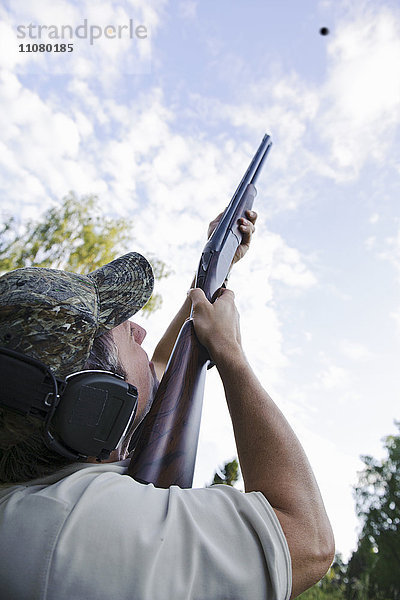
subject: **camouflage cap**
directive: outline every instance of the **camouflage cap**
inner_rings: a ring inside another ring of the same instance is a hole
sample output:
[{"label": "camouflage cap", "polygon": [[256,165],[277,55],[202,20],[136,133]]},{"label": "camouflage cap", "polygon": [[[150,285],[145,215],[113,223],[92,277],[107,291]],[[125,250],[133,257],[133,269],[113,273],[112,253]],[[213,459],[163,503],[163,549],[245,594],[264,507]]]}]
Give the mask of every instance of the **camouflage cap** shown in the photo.
[{"label": "camouflage cap", "polygon": [[146,258],[134,252],[123,256],[87,275],[82,275],[59,270],[35,267],[17,269],[0,277],[0,345],[21,352],[44,362],[60,377],[64,377],[72,372],[81,370],[85,365],[95,338],[128,319],[145,305],[152,293],[154,282],[152,269]]}]

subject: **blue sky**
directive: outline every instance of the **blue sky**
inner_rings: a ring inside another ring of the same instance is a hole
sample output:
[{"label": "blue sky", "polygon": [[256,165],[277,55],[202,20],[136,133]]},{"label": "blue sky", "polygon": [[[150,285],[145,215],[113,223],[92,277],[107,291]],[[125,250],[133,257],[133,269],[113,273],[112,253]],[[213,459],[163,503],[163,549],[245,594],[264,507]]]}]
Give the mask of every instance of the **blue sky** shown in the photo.
[{"label": "blue sky", "polygon": [[[238,266],[230,281],[240,307],[244,348],[262,383],[286,414],[305,447],[317,476],[336,535],[337,548],[346,558],[356,542],[357,522],[352,494],[363,454],[382,456],[382,437],[395,431],[394,419],[399,419],[400,272],[399,147],[400,99],[400,10],[397,2],[388,0],[282,0],[186,0],[75,2],[68,0],[14,0],[0,8],[0,176],[2,216],[37,217],[73,189],[79,194],[97,193],[101,212],[135,218],[131,249],[159,255],[175,272],[158,286],[164,300],[163,310],[141,323],[149,330],[145,345],[149,353],[187,291],[205,240],[206,224],[227,204],[265,131],[271,134],[274,144],[259,182],[256,205],[260,217],[251,254]],[[81,26],[85,18],[89,26],[123,25],[131,21],[147,26],[148,36],[144,39],[75,39],[73,53],[18,53],[18,44],[39,41],[17,38],[17,26],[31,24]],[[235,454],[232,431],[217,373],[209,372],[195,479],[200,486],[210,481],[216,467]],[[322,25],[331,29],[328,37],[318,34]]]}]

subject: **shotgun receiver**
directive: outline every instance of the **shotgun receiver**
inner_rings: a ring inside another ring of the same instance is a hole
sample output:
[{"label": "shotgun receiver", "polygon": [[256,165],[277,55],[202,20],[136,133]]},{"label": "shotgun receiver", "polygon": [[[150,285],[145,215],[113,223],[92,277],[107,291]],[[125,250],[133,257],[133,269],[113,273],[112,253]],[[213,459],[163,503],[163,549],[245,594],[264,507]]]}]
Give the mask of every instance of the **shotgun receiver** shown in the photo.
[{"label": "shotgun receiver", "polygon": [[[192,484],[197,448],[206,372],[211,363],[207,350],[198,342],[194,329],[193,322],[190,317],[182,326],[150,410],[140,426],[140,432],[129,467],[128,474],[141,483],[153,483],[156,487],[167,488],[174,484],[184,488],[190,488]],[[272,143],[269,136],[265,135],[257,151],[223,215],[203,250],[196,276],[195,287],[201,288],[210,302],[213,302],[218,292],[227,277],[237,248],[241,244],[242,237],[237,220],[245,215],[245,211],[251,209],[257,192],[254,185],[263,165]]]}]

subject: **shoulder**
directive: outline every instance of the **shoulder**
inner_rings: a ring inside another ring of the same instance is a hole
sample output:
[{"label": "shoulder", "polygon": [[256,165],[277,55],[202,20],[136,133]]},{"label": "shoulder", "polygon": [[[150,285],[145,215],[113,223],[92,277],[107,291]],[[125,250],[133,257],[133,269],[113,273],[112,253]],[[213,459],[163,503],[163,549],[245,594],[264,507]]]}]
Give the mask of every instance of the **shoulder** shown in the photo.
[{"label": "shoulder", "polygon": [[[174,486],[166,490],[138,483],[126,474],[124,465],[95,465],[81,469],[48,486],[31,488],[30,493],[48,500],[44,503],[47,513],[62,509],[53,553],[50,582],[60,599],[68,598],[78,583],[83,598],[89,582],[97,578],[103,590],[121,589],[121,598],[131,596],[155,599],[168,597],[181,598],[218,597],[289,598],[291,586],[290,557],[282,530],[273,510],[260,492],[243,493],[226,485],[200,489],[184,489]],[[40,539],[39,532],[44,525],[32,519],[26,532],[28,538]],[[148,573],[157,573],[157,577],[149,578]]]}]

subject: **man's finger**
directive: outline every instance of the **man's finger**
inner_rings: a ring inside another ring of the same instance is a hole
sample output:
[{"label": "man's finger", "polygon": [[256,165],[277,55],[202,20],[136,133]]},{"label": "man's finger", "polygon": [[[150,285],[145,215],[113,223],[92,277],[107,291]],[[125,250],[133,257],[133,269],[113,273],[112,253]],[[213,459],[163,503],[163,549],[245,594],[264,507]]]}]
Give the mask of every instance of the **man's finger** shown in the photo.
[{"label": "man's finger", "polygon": [[247,232],[254,233],[255,229],[255,227],[253,223],[248,220],[241,218],[240,221],[240,227],[242,230]]},{"label": "man's finger", "polygon": [[245,214],[248,219],[254,224],[257,219],[258,215],[255,211],[251,210],[246,210]]},{"label": "man's finger", "polygon": [[191,300],[194,307],[201,303],[208,302],[203,290],[199,288],[193,288],[189,290],[187,294],[190,299]]},{"label": "man's finger", "polygon": [[218,294],[217,299],[222,298],[220,297],[224,296],[228,297],[230,294],[233,299],[236,297],[233,291],[233,290],[223,287],[221,287]]},{"label": "man's finger", "polygon": [[249,246],[251,241],[252,236],[254,233],[255,229],[254,225],[248,222],[239,225],[239,228],[242,234],[241,246]]}]

